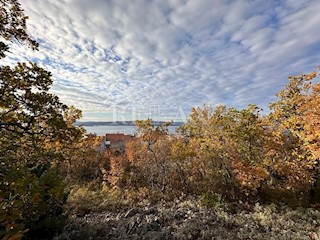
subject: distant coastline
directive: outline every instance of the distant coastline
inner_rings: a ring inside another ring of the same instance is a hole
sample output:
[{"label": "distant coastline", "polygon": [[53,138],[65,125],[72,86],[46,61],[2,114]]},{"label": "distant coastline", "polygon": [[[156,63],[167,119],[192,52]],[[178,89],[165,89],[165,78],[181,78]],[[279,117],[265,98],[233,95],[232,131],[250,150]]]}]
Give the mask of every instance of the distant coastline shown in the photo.
[{"label": "distant coastline", "polygon": [[[117,121],[113,122],[113,121],[108,122],[100,121],[84,121],[82,122],[76,122],[75,125],[78,126],[135,126],[135,121]],[[171,126],[180,126],[184,124],[184,122],[172,122]],[[166,122],[162,121],[154,121],[153,124],[155,125],[159,125]]]}]

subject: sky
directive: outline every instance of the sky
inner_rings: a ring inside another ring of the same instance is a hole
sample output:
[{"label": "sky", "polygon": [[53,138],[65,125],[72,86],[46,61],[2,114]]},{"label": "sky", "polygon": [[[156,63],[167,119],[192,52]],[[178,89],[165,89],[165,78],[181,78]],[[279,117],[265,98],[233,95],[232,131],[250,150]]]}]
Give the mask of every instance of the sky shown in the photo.
[{"label": "sky", "polygon": [[40,43],[39,51],[35,52],[22,46],[14,45],[12,51],[4,61],[11,63],[18,61],[32,61],[52,72],[54,81],[51,91],[59,96],[63,103],[75,106],[83,111],[82,121],[114,121],[142,119],[149,117],[158,120],[186,120],[192,107],[202,106],[206,104],[214,106],[224,104],[229,107],[244,108],[250,103],[255,104],[267,111],[269,102],[277,100],[274,95],[287,84],[287,76],[313,71],[320,63],[320,36],[319,32],[320,20],[320,0],[126,0],[20,0],[29,18],[27,24],[29,34]]}]

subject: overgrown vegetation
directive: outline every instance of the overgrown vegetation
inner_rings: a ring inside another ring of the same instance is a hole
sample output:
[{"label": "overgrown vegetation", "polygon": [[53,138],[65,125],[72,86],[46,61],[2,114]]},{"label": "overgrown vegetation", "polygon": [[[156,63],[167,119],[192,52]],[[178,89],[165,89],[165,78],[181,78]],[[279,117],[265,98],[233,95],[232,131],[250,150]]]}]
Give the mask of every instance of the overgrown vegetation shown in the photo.
[{"label": "overgrown vegetation", "polygon": [[319,211],[301,208],[295,209],[273,205],[268,205],[262,206],[258,204],[252,206],[250,210],[245,210],[241,208],[234,212],[231,212],[223,208],[206,208],[197,199],[189,198],[188,200],[160,201],[155,204],[150,205],[142,204],[127,208],[121,208],[111,209],[106,212],[92,212],[84,216],[86,217],[73,215],[70,219],[63,233],[56,240],[75,239],[174,239],[253,239],[259,240],[270,239],[319,239],[320,233],[319,224]]},{"label": "overgrown vegetation", "polygon": [[133,189],[148,188],[152,192],[161,192],[174,196],[182,193],[199,195],[218,194],[231,201],[262,202],[282,202],[293,205],[319,203],[319,124],[318,93],[319,83],[311,82],[317,75],[316,71],[309,74],[290,77],[288,85],[277,94],[279,100],[270,104],[270,113],[266,115],[261,115],[262,109],[252,105],[242,110],[220,106],[213,108],[206,106],[199,108],[193,109],[189,119],[179,130],[179,135],[169,136],[167,131],[152,130],[152,121],[138,122],[140,137],[128,144],[124,153],[119,156],[115,156],[110,163],[112,179],[111,184],[121,188],[129,188]]},{"label": "overgrown vegetation", "polygon": [[[83,137],[84,130],[73,126],[74,122],[81,116],[80,110],[67,106],[60,102],[58,97],[48,92],[52,83],[51,73],[32,63],[18,63],[14,66],[0,66],[0,175],[0,237],[6,239],[51,239],[57,232],[61,231],[64,225],[65,216],[63,207],[67,197],[65,189],[66,184],[64,180],[71,176],[76,180],[89,178],[79,171],[85,167],[82,161],[76,172],[70,170],[75,168],[73,161],[76,157],[78,161],[85,160],[94,159],[96,152],[92,149],[93,144],[86,146],[90,139]],[[10,49],[10,45],[16,42],[26,44],[36,49],[38,44],[30,38],[26,31],[26,17],[17,0],[3,0],[0,6],[0,34],[2,38],[0,45],[0,55],[2,59]]]},{"label": "overgrown vegetation", "polygon": [[[0,238],[5,239],[101,239],[129,238],[220,239],[309,239],[318,239],[320,225],[318,208],[320,201],[320,149],[320,84],[315,81],[318,76],[318,72],[290,77],[287,86],[277,94],[278,100],[270,104],[270,114],[262,114],[262,110],[253,104],[241,110],[224,106],[193,108],[188,120],[175,135],[170,135],[167,128],[170,124],[152,125],[152,119],[137,121],[138,137],[128,143],[124,149],[108,149],[102,154],[99,148],[102,138],[92,135],[86,135],[83,128],[74,126],[75,121],[81,117],[81,112],[60,102],[59,98],[48,92],[52,83],[51,73],[32,63],[18,63],[14,66],[0,66]],[[25,16],[17,0],[3,0],[1,4],[0,13],[0,58],[4,58],[11,44],[18,42],[36,49],[38,45],[27,33]]]}]

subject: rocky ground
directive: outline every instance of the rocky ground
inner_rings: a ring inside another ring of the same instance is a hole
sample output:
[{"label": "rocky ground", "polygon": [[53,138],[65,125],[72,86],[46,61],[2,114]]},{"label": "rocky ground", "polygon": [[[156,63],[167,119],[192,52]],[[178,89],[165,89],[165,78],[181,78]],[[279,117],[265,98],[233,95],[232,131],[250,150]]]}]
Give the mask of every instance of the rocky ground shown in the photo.
[{"label": "rocky ground", "polygon": [[103,212],[94,212],[79,216],[75,215],[71,216],[66,226],[64,232],[55,240],[70,239],[86,240],[93,239],[190,239],[281,239],[311,239],[319,234],[320,218],[320,212],[312,209],[298,209],[294,210],[272,206],[264,206],[256,205],[250,210],[234,212],[226,211],[222,207],[209,209],[204,207],[193,201],[174,201],[172,202],[160,202],[154,205],[130,207],[123,207]]}]

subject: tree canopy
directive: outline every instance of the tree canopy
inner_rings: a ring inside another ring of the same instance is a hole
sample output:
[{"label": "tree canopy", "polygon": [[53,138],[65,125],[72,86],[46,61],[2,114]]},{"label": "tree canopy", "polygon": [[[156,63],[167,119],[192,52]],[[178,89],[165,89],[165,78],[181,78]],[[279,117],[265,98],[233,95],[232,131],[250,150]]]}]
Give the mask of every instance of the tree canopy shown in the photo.
[{"label": "tree canopy", "polygon": [[[74,126],[75,121],[81,116],[81,112],[73,107],[69,107],[62,103],[57,96],[49,92],[52,82],[51,73],[35,64],[36,63],[17,63],[14,67],[0,65],[0,208],[0,237],[6,239],[19,239],[23,236],[27,239],[34,239],[36,231],[37,237],[50,238],[58,228],[57,224],[64,218],[62,213],[65,196],[63,180],[59,174],[57,166],[68,157],[68,149],[72,149],[72,145],[76,144],[82,139],[83,129]],[[4,58],[10,49],[11,44],[24,44],[36,50],[39,44],[28,34],[26,24],[27,17],[17,0],[1,0],[0,7],[0,58]]]}]

